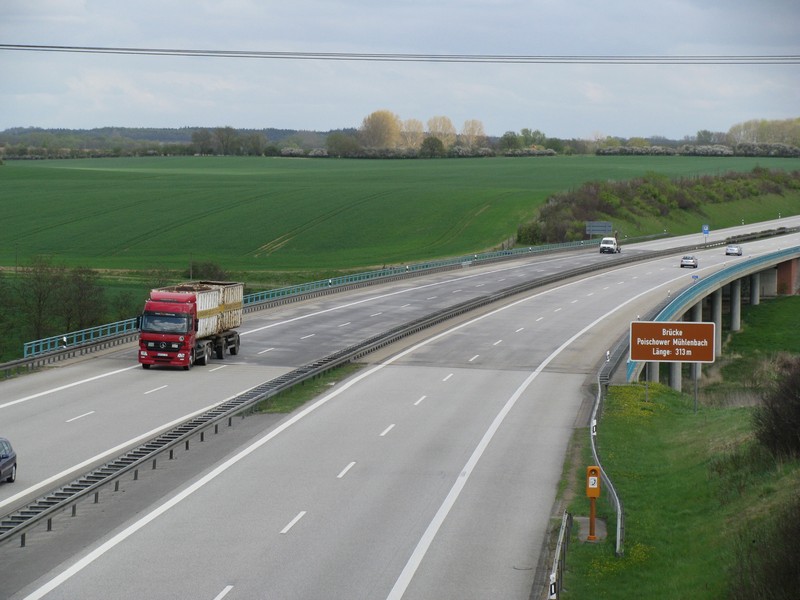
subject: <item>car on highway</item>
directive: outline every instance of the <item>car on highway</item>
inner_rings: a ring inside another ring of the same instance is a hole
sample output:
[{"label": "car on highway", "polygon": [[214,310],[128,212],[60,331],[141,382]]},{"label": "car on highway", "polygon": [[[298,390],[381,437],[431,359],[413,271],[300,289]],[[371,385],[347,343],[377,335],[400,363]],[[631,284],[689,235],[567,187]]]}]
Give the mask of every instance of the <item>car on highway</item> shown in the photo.
[{"label": "car on highway", "polygon": [[696,256],[690,255],[686,255],[681,258],[680,265],[681,268],[687,267],[696,268],[698,267],[698,260]]},{"label": "car on highway", "polygon": [[742,256],[743,250],[741,245],[732,244],[727,246],[725,252],[725,256],[733,255]]},{"label": "car on highway", "polygon": [[5,438],[0,437],[0,482],[5,481],[12,484],[16,479],[17,463],[17,458],[9,440]]}]

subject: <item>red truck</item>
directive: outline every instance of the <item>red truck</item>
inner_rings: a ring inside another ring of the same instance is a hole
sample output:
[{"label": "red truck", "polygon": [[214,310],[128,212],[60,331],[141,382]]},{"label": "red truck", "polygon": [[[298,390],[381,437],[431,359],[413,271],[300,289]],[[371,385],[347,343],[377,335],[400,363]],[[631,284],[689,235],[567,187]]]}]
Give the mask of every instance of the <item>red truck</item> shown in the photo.
[{"label": "red truck", "polygon": [[207,365],[213,354],[219,359],[224,358],[225,352],[235,355],[239,353],[240,335],[235,329],[241,325],[243,308],[243,284],[231,282],[197,281],[152,290],[140,318],[139,353],[138,359],[144,369],[148,369],[152,365],[179,366],[187,370],[194,364]]}]

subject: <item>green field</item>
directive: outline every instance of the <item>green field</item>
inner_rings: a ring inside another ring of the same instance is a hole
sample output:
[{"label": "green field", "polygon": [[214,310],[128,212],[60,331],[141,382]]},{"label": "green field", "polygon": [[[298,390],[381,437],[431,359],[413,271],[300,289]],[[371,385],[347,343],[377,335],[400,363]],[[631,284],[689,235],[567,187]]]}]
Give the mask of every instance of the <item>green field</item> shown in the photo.
[{"label": "green field", "polygon": [[[413,160],[311,160],[280,158],[188,157],[34,161],[8,161],[0,167],[0,266],[24,265],[36,255],[49,256],[61,264],[99,269],[185,269],[191,261],[213,262],[229,272],[357,270],[493,249],[515,236],[518,225],[534,216],[537,207],[551,194],[576,187],[589,180],[625,180],[654,171],[676,177],[750,170],[757,165],[794,171],[800,163],[792,159],[578,156],[574,157]],[[778,211],[800,213],[800,203],[778,198],[765,204],[735,208],[711,216],[713,228],[731,225],[746,217],[749,221],[776,217]],[[642,232],[629,225],[630,234],[699,230],[700,223],[677,221],[640,224]]]}]

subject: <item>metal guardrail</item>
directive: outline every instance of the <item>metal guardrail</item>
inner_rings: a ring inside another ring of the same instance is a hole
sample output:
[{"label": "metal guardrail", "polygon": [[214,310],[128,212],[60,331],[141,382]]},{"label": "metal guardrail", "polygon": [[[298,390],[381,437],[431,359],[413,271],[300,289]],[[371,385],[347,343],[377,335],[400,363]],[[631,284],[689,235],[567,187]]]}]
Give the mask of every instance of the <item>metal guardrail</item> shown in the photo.
[{"label": "metal guardrail", "polygon": [[[256,387],[154,438],[123,455],[84,475],[65,486],[50,492],[25,507],[0,517],[0,545],[17,535],[24,546],[26,532],[46,519],[49,531],[54,516],[92,493],[98,498],[101,489],[118,480],[123,474],[140,468],[152,460],[154,465],[157,457],[183,443],[188,447],[190,438],[197,435],[202,436],[209,427],[218,427],[219,422],[293,386],[345,363],[356,359],[405,337],[452,318],[525,291],[595,271],[598,266],[592,265],[572,269],[526,282],[449,307],[367,339]],[[685,247],[616,258],[607,265],[611,267],[687,251]]]},{"label": "metal guardrail", "polygon": [[[449,268],[460,268],[467,264],[488,263],[499,260],[535,254],[570,250],[599,244],[599,240],[583,241],[533,246],[511,250],[496,251],[406,265],[387,267],[377,270],[353,274],[248,294],[243,297],[243,304],[246,312],[269,305],[274,305],[286,300],[313,296],[332,290],[341,291],[369,283],[384,282],[401,277],[412,275],[425,274]],[[136,317],[71,332],[64,333],[24,343],[23,350],[23,358],[31,358],[45,354],[59,351],[70,347],[83,346],[107,339],[137,332],[138,322]]]},{"label": "metal guardrail", "polygon": [[[707,293],[710,289],[719,287],[740,275],[787,258],[794,258],[800,256],[800,245],[742,262],[712,274],[700,282],[688,286],[682,290],[671,300],[665,299],[645,315],[644,320],[668,321],[672,319],[680,312],[697,302],[697,298]],[[629,345],[629,332],[625,332],[617,341],[597,375],[597,384],[598,388],[590,424],[590,436],[593,458],[596,464],[601,467],[601,473],[605,486],[608,490],[616,513],[616,542],[615,555],[622,556],[624,552],[624,515],[623,504],[610,477],[602,466],[596,444],[598,417],[600,413],[611,376],[619,367],[625,359]],[[627,362],[626,381],[631,380],[631,374],[636,368],[637,363]]]},{"label": "metal guardrail", "polygon": [[[393,328],[260,385],[148,441],[123,455],[76,479],[67,485],[50,492],[26,506],[0,518],[0,545],[18,535],[24,547],[27,531],[46,520],[49,531],[52,525],[52,518],[91,494],[98,495],[101,489],[118,480],[124,474],[138,469],[181,444],[188,445],[191,437],[203,435],[204,431],[246,409],[291,387],[345,363],[350,362],[403,338],[453,318],[514,295],[539,287],[595,271],[595,266],[576,268],[515,285],[497,292],[472,299]],[[614,264],[630,262],[620,258]]]},{"label": "metal guardrail", "polygon": [[556,600],[560,597],[560,593],[563,588],[563,576],[566,564],[566,556],[569,545],[573,521],[573,517],[569,512],[565,511],[563,515],[559,535],[554,554],[553,566],[550,575],[548,600]]},{"label": "metal guardrail", "polygon": [[[711,292],[743,276],[755,273],[765,268],[786,260],[800,257],[800,246],[794,246],[788,248],[736,263],[699,280],[681,292],[652,319],[656,321],[670,321],[674,319]],[[626,374],[626,380],[631,381],[640,367],[640,363],[636,361],[631,361],[627,363]]]},{"label": "metal guardrail", "polygon": [[[332,278],[248,294],[243,299],[245,313],[285,302],[316,296],[333,291],[342,291],[361,286],[414,275],[427,274],[440,270],[452,269],[530,255],[571,250],[599,245],[600,239],[587,240],[525,247],[509,250],[486,252],[401,266],[393,266],[371,271]],[[60,334],[24,343],[22,360],[52,353],[57,358],[63,348],[82,347],[98,342],[135,332],[138,320],[134,317],[113,323],[101,325],[77,331]],[[724,242],[686,246],[682,249],[673,249],[672,254],[687,249],[720,245],[732,242],[733,238]],[[764,237],[764,231],[735,237],[735,242]],[[796,231],[800,228],[781,228],[769,234],[774,235]],[[664,237],[660,234],[646,237],[652,239]],[[632,239],[624,241],[631,243]]]},{"label": "metal guardrail", "polygon": [[131,318],[125,320],[49,337],[24,343],[23,350],[23,358],[28,358],[70,347],[74,347],[89,344],[112,337],[117,337],[132,333],[138,333],[138,322],[136,318]]}]

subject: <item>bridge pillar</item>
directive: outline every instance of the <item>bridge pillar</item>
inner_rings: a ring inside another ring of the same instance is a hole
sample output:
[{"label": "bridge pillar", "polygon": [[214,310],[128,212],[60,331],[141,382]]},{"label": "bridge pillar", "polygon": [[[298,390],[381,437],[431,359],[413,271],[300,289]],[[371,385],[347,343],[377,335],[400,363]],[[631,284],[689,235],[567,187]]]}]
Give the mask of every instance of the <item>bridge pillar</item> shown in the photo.
[{"label": "bridge pillar", "polygon": [[750,304],[753,306],[760,304],[760,273],[755,273],[750,276]]},{"label": "bridge pillar", "polygon": [[646,380],[650,382],[659,383],[659,369],[660,363],[656,361],[652,361],[647,363],[646,372]]},{"label": "bridge pillar", "polygon": [[730,292],[731,314],[731,331],[739,331],[741,328],[741,279],[737,279],[731,283]]},{"label": "bridge pillar", "polygon": [[669,380],[669,384],[672,389],[680,393],[682,389],[682,362],[670,362]]},{"label": "bridge pillar", "polygon": [[777,290],[780,295],[794,295],[798,289],[798,281],[800,281],[798,266],[800,263],[797,259],[791,259],[777,265]]},{"label": "bridge pillar", "polygon": [[715,324],[715,357],[721,356],[722,324],[722,288],[716,290],[711,294],[712,310],[712,320]]}]

